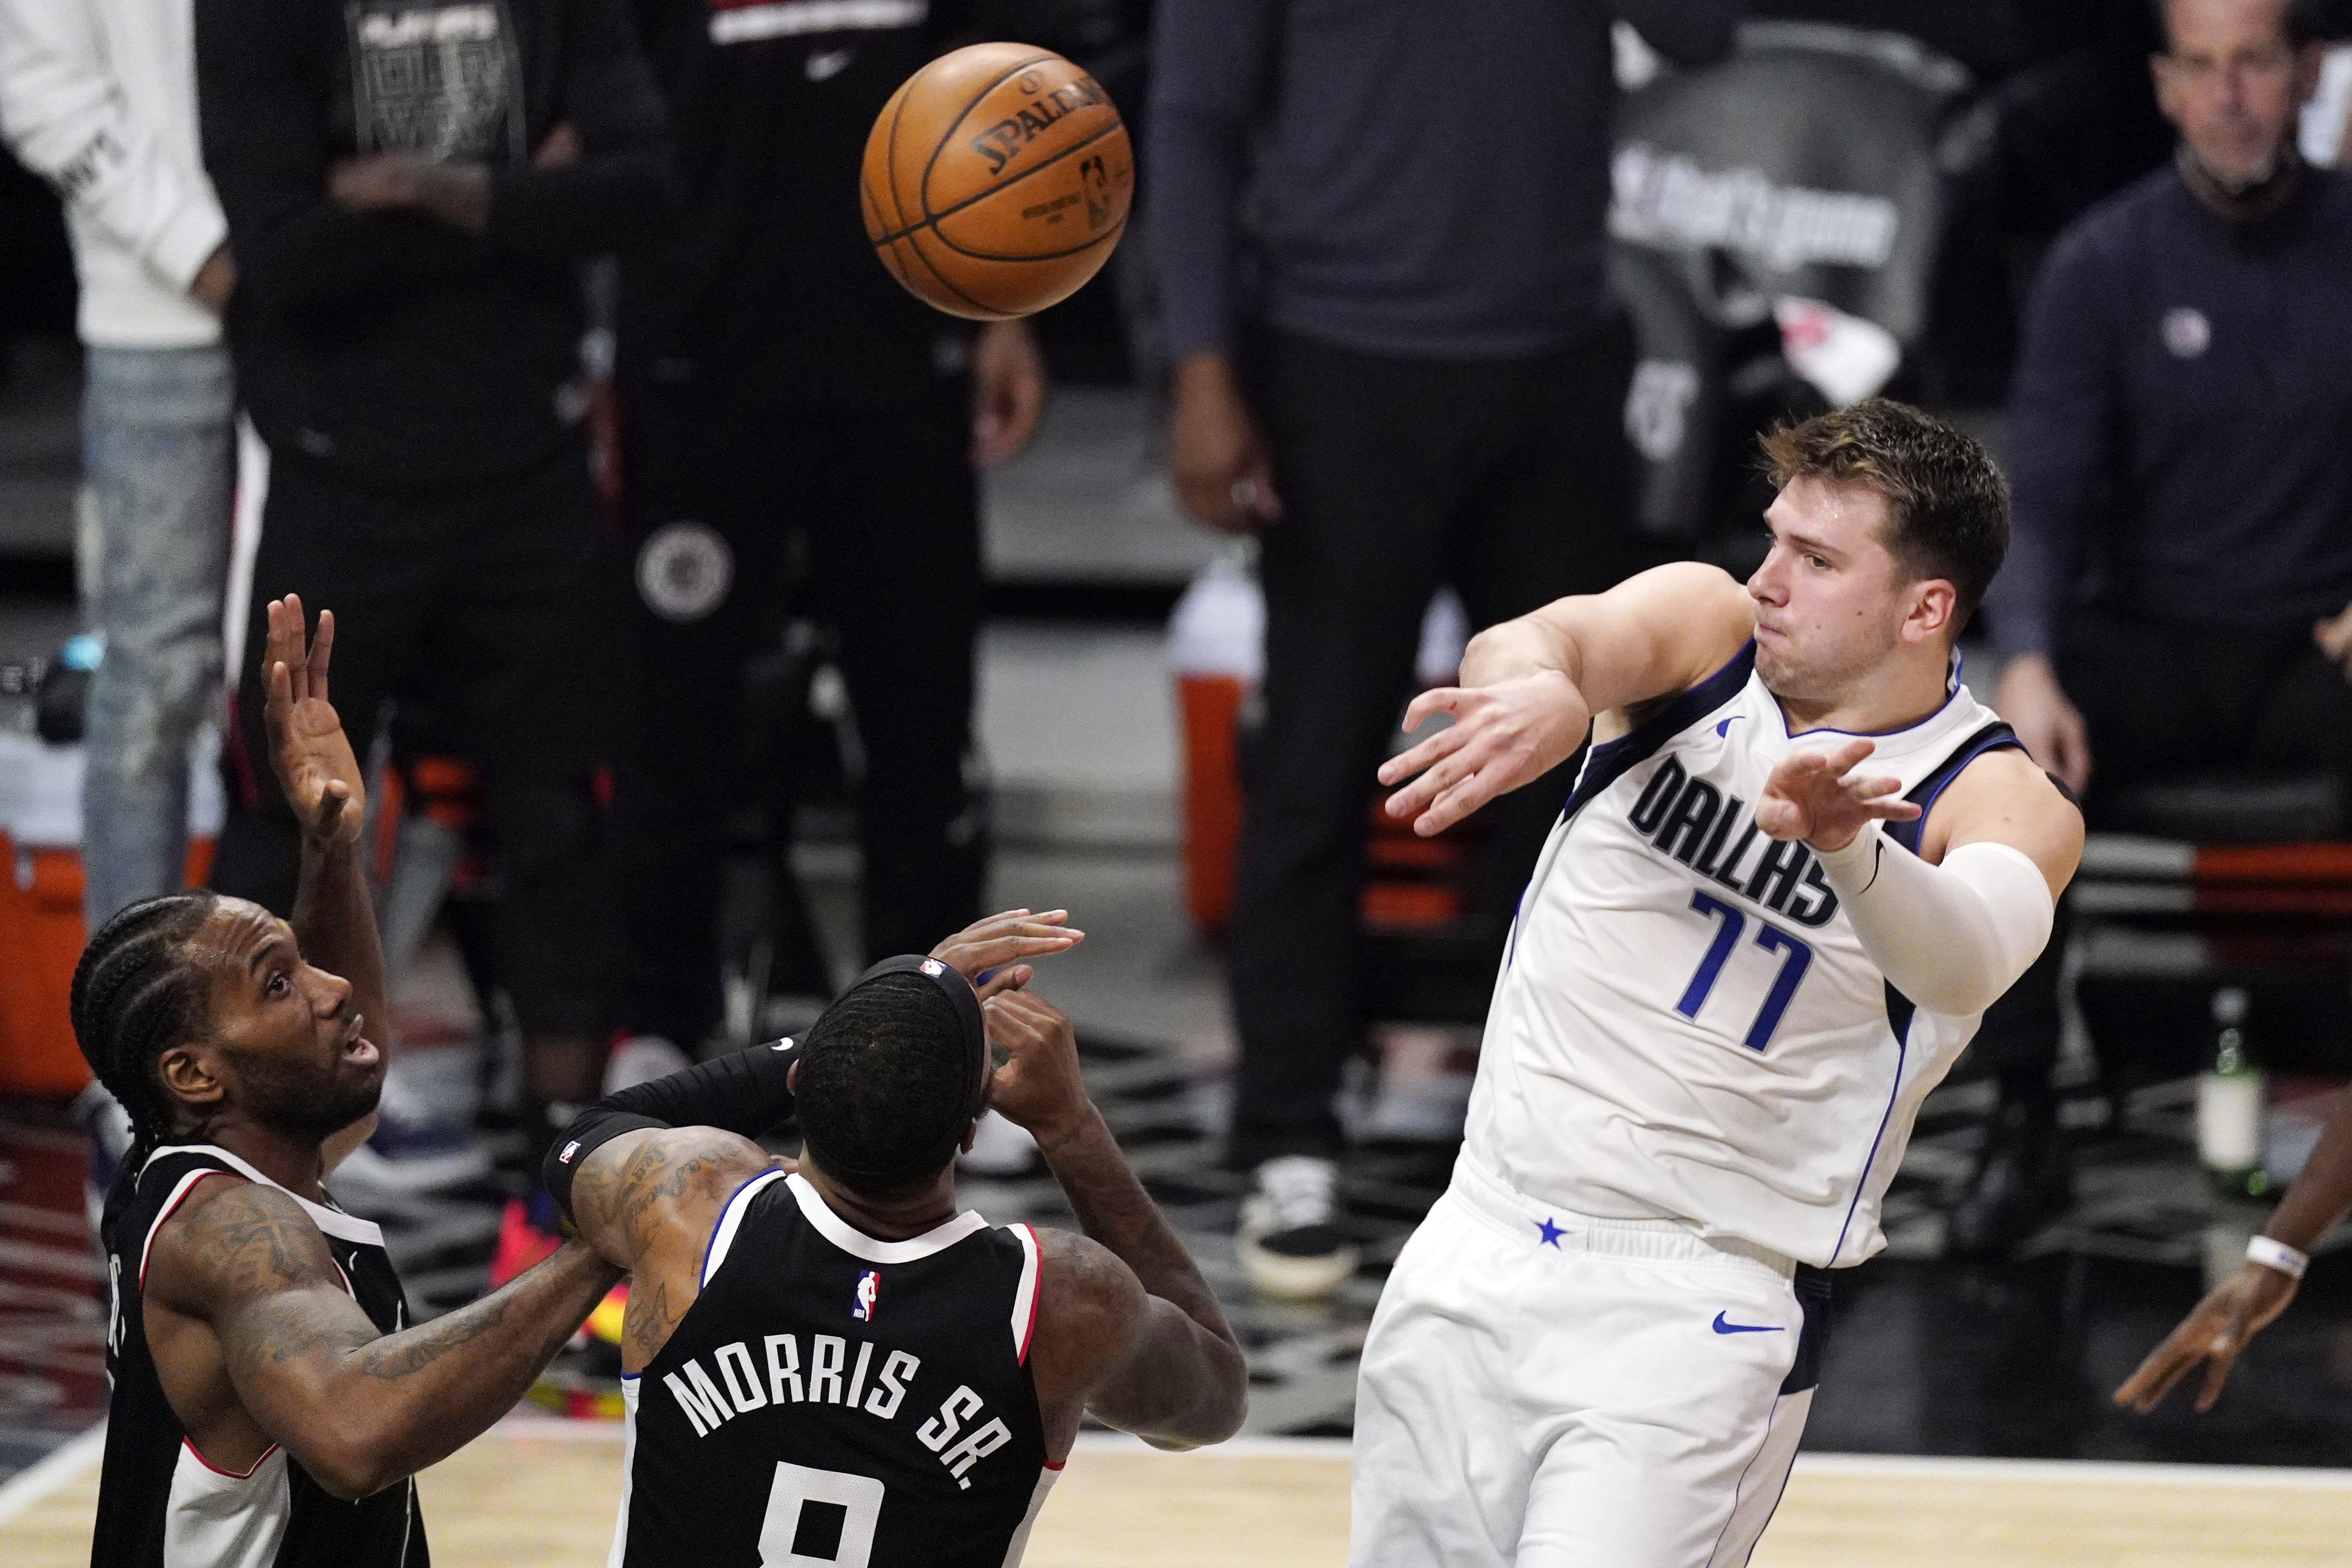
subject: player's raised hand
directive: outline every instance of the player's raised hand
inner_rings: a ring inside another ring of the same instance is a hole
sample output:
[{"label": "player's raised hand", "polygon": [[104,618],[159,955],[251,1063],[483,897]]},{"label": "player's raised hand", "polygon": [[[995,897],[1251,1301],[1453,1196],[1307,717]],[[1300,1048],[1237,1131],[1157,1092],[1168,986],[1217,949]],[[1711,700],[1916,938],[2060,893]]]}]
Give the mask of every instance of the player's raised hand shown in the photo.
[{"label": "player's raised hand", "polygon": [[328,677],[335,630],[331,611],[320,613],[316,639],[309,639],[303,605],[296,594],[268,603],[268,642],[264,657],[265,719],[272,768],[306,837],[317,843],[345,849],[357,843],[364,819],[365,791],[362,770],[328,694]]},{"label": "player's raised hand", "polygon": [[1046,1146],[1081,1123],[1090,1110],[1069,1019],[1061,1010],[1030,992],[1011,989],[987,998],[982,1005],[989,1038],[1004,1048],[1009,1059],[994,1071],[990,1105]]},{"label": "player's raised hand", "polygon": [[1066,925],[1068,915],[1065,909],[1036,913],[1022,908],[988,915],[942,941],[928,955],[957,969],[978,986],[982,999],[1025,986],[1034,974],[1031,966],[1015,960],[1049,956],[1068,950],[1085,938],[1083,932]]},{"label": "player's raised hand", "polygon": [[1412,735],[1434,713],[1452,715],[1453,724],[1381,766],[1377,778],[1386,787],[1412,780],[1390,797],[1383,809],[1394,820],[1411,819],[1416,834],[1429,837],[1459,821],[1489,800],[1535,779],[1575,753],[1591,725],[1591,708],[1575,685],[1557,670],[1543,670],[1476,687],[1437,687],[1419,695],[1406,710],[1402,728]]},{"label": "player's raised hand", "polygon": [[1921,815],[1921,808],[1900,798],[1901,780],[1889,777],[1861,777],[1853,770],[1875,750],[1871,740],[1856,738],[1826,753],[1801,750],[1785,757],[1771,772],[1756,811],[1756,823],[1765,834],[1779,841],[1801,839],[1818,851],[1833,852],[1848,846],[1869,821],[1909,821]]},{"label": "player's raised hand", "polygon": [[2207,1371],[2194,1407],[2202,1414],[2213,1406],[2237,1358],[2253,1336],[2273,1321],[2293,1299],[2298,1283],[2291,1275],[2249,1260],[2231,1278],[2203,1299],[2112,1396],[2114,1402],[2145,1415],[2160,1404],[2185,1375],[2203,1362]]}]

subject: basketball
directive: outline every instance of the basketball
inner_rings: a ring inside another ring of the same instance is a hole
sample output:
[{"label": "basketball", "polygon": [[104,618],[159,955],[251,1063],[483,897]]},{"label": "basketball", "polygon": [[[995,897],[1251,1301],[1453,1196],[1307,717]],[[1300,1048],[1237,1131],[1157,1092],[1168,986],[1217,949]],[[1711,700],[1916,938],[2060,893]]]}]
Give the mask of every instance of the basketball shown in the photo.
[{"label": "basketball", "polygon": [[935,59],[904,83],[886,105],[868,135],[861,174],[861,204],[866,233],[884,266],[909,292],[945,313],[982,320],[1024,317],[1066,298],[1091,278],[1108,257],[1126,225],[1135,174],[1129,140],[1117,110],[1099,86],[1076,65],[1045,49],[1002,42],[970,46]]}]

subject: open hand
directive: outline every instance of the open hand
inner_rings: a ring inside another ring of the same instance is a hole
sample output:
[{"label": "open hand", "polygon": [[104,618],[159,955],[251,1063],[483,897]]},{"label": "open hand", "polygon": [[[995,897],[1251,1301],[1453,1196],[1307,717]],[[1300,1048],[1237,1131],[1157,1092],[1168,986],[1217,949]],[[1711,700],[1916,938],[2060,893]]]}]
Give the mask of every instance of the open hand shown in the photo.
[{"label": "open hand", "polygon": [[2209,1364],[2194,1407],[2202,1414],[2213,1406],[2237,1358],[2253,1336],[2276,1318],[2294,1296],[2298,1281],[2281,1271],[2249,1260],[2226,1282],[2205,1297],[2111,1396],[2115,1403],[2145,1414],[2154,1409],[2200,1361]]},{"label": "open hand", "polygon": [[1414,831],[1424,838],[1441,832],[1496,797],[1533,780],[1568,758],[1582,742],[1591,722],[1591,709],[1578,688],[1558,671],[1544,671],[1475,688],[1441,687],[1420,694],[1408,707],[1402,726],[1406,734],[1415,733],[1430,715],[1451,714],[1453,724],[1381,766],[1377,776],[1383,786],[1412,779],[1390,798],[1383,808],[1392,820],[1412,819]]},{"label": "open hand", "polygon": [[328,694],[328,674],[334,638],[332,612],[320,612],[315,640],[307,640],[305,612],[299,596],[290,594],[268,604],[268,642],[264,657],[265,719],[272,768],[306,837],[320,845],[346,849],[357,844],[365,814],[365,792],[362,770]]},{"label": "open hand", "polygon": [[1864,778],[1852,771],[1875,749],[1873,741],[1856,738],[1825,753],[1801,749],[1782,758],[1769,776],[1756,811],[1756,824],[1774,840],[1802,839],[1817,851],[1832,852],[1847,847],[1869,821],[1910,821],[1922,815],[1920,807],[1900,798],[1901,780],[1889,777]]},{"label": "open hand", "polygon": [[[1068,926],[1066,909],[1035,914],[1024,907],[985,916],[936,946],[929,956],[958,970],[979,988],[982,1001],[1002,992],[1022,988],[1034,974],[1031,966],[1016,959],[1048,956],[1068,950],[1085,938],[1082,931]],[[980,976],[990,974],[985,986],[981,985]]]},{"label": "open hand", "polygon": [[990,1106],[1032,1134],[1041,1145],[1049,1145],[1080,1124],[1091,1106],[1084,1086],[1071,1022],[1061,1010],[1030,992],[1011,990],[991,996],[982,1003],[989,1038],[1004,1048],[1009,1059],[994,1071]]}]

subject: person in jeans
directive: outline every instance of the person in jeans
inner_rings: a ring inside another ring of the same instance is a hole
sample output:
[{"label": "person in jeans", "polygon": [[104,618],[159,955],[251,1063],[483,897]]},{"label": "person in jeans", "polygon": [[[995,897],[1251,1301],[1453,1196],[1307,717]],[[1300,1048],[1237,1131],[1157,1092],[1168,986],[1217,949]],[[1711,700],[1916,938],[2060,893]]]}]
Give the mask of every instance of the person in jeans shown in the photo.
[{"label": "person in jeans", "polygon": [[[499,971],[521,1033],[532,1145],[599,1092],[616,925],[597,789],[604,631],[594,623],[600,527],[586,459],[581,261],[656,240],[667,219],[673,183],[660,99],[615,0],[206,0],[195,31],[204,148],[245,274],[227,319],[243,396],[271,465],[254,578],[254,612],[289,591],[348,610],[352,631],[335,647],[334,689],[364,752],[387,702],[422,694],[453,747],[478,768],[501,878]],[[291,814],[264,789],[260,681],[248,671],[228,752],[233,786],[214,886],[282,911],[292,896],[299,836]]]},{"label": "person in jeans", "polygon": [[[1226,533],[1260,533],[1266,603],[1265,726],[1245,807],[1228,973],[1241,1051],[1230,1156],[1258,1176],[1239,1234],[1243,1261],[1260,1289],[1301,1297],[1334,1291],[1356,1265],[1334,1196],[1341,1133],[1332,1103],[1364,1023],[1358,908],[1372,775],[1408,689],[1421,615],[1439,583],[1452,581],[1478,629],[1616,582],[1637,566],[1622,418],[1633,347],[1604,281],[1604,223],[1614,101],[1611,25],[1622,16],[1672,58],[1698,63],[1727,49],[1738,6],[1729,0],[1564,0],[1552,5],[1172,0],[1160,7],[1147,161],[1155,181],[1148,216],[1176,381],[1168,455],[1180,499],[1200,521]],[[1567,786],[1562,776],[1508,797],[1494,810],[1480,915],[1497,941]],[[1402,110],[1416,92],[1447,108]],[[1475,113],[1454,100],[1474,83]]]},{"label": "person in jeans", "polygon": [[[83,474],[95,535],[83,585],[85,620],[102,635],[105,652],[86,698],[82,853],[85,929],[94,932],[127,904],[179,889],[184,873],[191,743],[222,692],[222,601],[230,539],[235,380],[219,319],[236,280],[225,220],[198,154],[190,0],[0,0],[0,135],[23,164],[56,186],[63,198],[80,287],[77,327],[86,352]],[[93,1131],[91,1182],[102,1193],[130,1134],[128,1118],[95,1082],[76,1108]]]},{"label": "person in jeans", "polygon": [[[2082,794],[2093,827],[2113,822],[2115,801],[2133,786],[2171,776],[2242,768],[2330,772],[2352,781],[2352,391],[2343,369],[2352,354],[2352,178],[2301,164],[2294,146],[2299,109],[2315,86],[2321,51],[2289,0],[2169,0],[2166,49],[2153,63],[2160,105],[2181,134],[2175,160],[2096,206],[2061,237],[2037,285],[2013,391],[2010,469],[2016,497],[2016,547],[1986,601],[2003,667],[1995,705],[2038,761]],[[2000,1092],[1979,1166],[1950,1216],[1950,1244],[1967,1253],[1996,1253],[2025,1239],[2064,1204],[2070,1185],[2050,1078],[2060,1044],[2060,941],[1988,1016],[1974,1051]]]},{"label": "person in jeans", "polygon": [[80,286],[78,329],[87,350],[83,468],[97,529],[94,574],[84,585],[88,618],[103,635],[106,652],[88,695],[83,852],[85,921],[92,931],[125,904],[178,888],[184,873],[190,740],[220,694],[222,594],[227,568],[235,385],[219,319],[236,281],[226,222],[199,158],[189,0],[0,0],[0,129],[13,152],[63,195]]}]

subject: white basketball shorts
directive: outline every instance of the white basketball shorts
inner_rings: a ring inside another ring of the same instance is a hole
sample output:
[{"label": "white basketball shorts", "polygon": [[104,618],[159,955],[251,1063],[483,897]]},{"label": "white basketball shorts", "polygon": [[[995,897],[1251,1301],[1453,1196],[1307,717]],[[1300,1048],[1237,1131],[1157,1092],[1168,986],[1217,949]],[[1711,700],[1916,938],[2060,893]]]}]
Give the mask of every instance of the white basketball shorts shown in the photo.
[{"label": "white basketball shorts", "polygon": [[1781,1494],[1808,1410],[1827,1318],[1827,1281],[1777,1254],[1728,1239],[1706,1239],[1690,1222],[1601,1220],[1542,1207],[1503,1186],[1464,1158],[1445,1193],[1402,1249],[1377,1308],[1361,1363],[1354,1444],[1350,1568],[1741,1568]]}]

